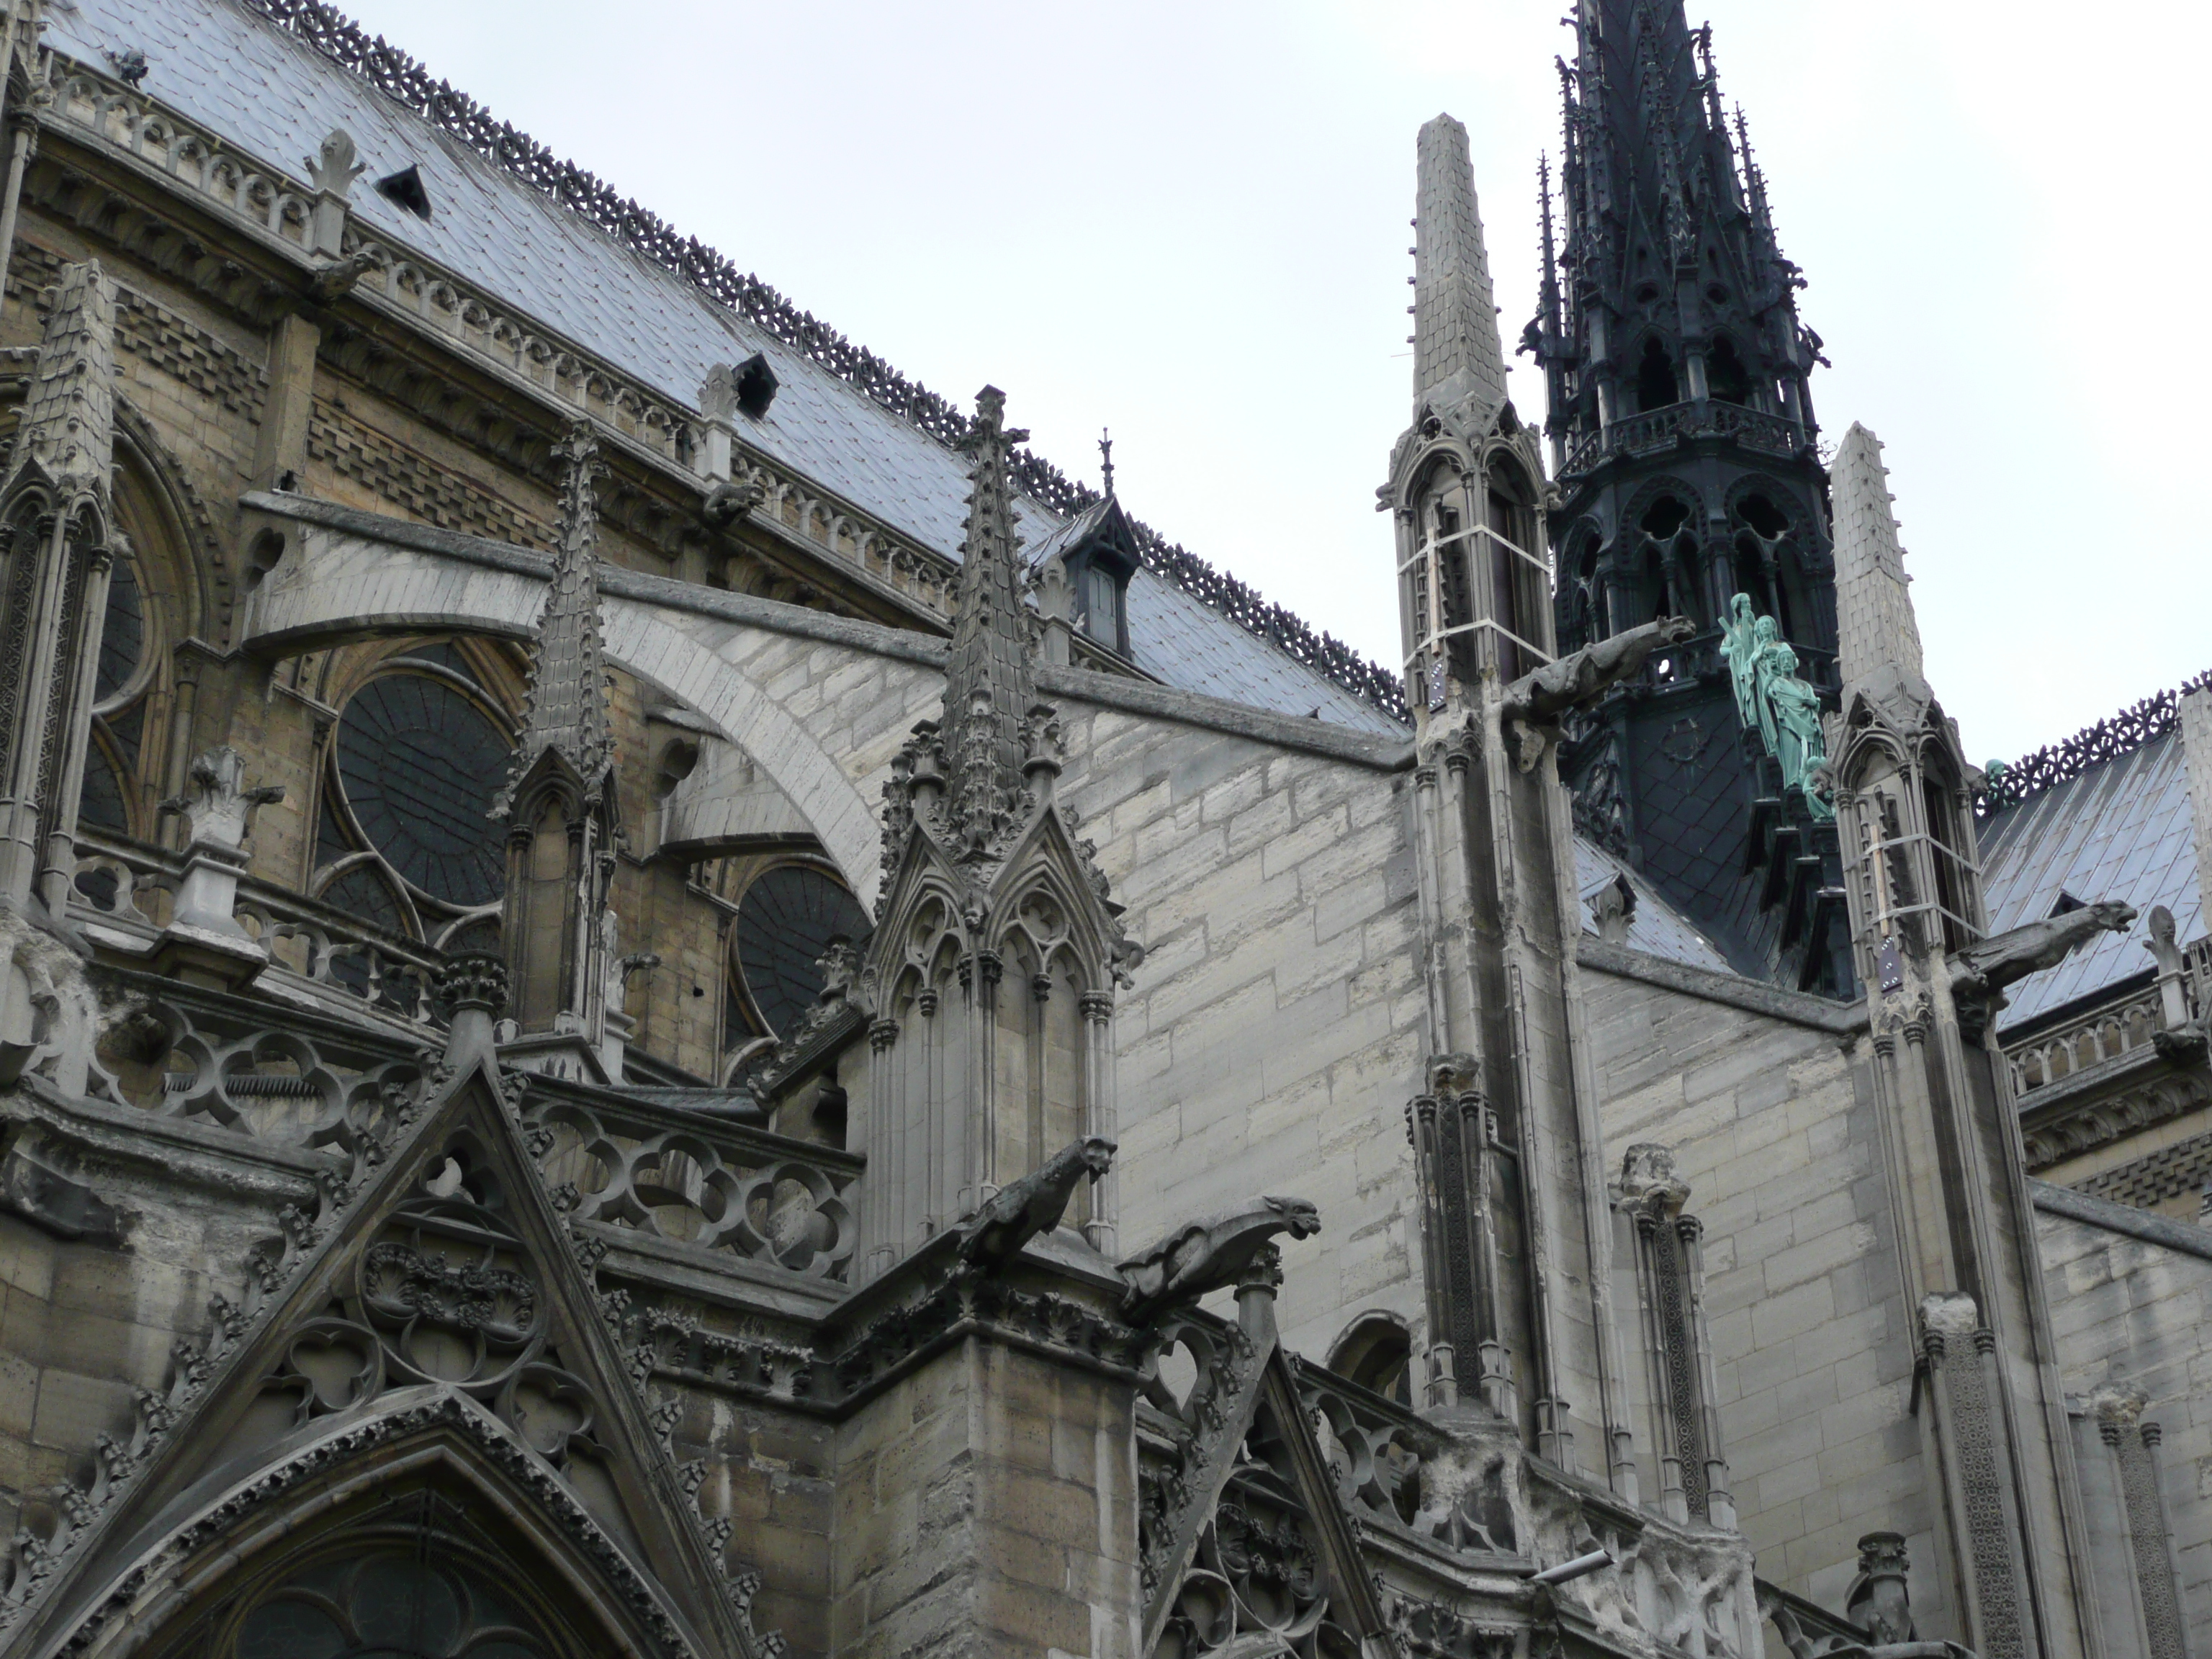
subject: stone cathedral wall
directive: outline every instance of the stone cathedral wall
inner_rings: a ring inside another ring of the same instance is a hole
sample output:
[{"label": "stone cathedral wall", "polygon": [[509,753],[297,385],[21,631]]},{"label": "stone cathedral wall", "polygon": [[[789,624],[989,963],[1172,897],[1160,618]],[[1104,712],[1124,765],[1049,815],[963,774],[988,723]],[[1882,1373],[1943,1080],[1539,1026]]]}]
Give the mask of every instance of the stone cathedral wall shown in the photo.
[{"label": "stone cathedral wall", "polygon": [[[2140,1422],[2158,1425],[2158,1440],[2152,1449],[2172,1544],[2185,1623],[2191,1630],[2212,1629],[2212,1233],[2194,1251],[2175,1248],[2046,1212],[2039,1215],[2038,1232],[2070,1414],[2076,1418],[2077,1458],[2094,1505],[2106,1456],[2094,1419],[2099,1396],[2107,1390],[2136,1397]],[[2125,1583],[2111,1583],[2114,1564],[2100,1559],[2100,1604],[2124,1607],[2130,1599]],[[2176,1244],[2195,1243],[2196,1228],[2176,1225]]]},{"label": "stone cathedral wall", "polygon": [[1609,973],[1583,973],[1612,1172],[1632,1143],[1669,1145],[1691,1194],[1684,1210],[1704,1222],[1706,1303],[1731,1492],[1764,1578],[1826,1605],[1838,1605],[1856,1568],[1858,1537],[1878,1528],[1905,1532],[1914,1552],[1913,1602],[1934,1617],[1942,1597],[1920,1465],[1920,1431],[1910,1413],[1914,1340],[1911,1310],[1905,1305],[1880,1172],[1874,1108],[1859,1076],[1863,1061],[1833,1032]]}]

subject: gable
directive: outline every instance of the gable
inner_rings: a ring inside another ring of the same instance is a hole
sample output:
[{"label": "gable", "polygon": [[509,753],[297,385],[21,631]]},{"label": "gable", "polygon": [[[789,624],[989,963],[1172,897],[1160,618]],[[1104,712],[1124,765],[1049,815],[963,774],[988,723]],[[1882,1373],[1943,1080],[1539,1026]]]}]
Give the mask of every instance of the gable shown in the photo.
[{"label": "gable", "polygon": [[[592,1277],[603,1248],[578,1242],[534,1167],[489,1048],[468,1048],[467,1022],[457,1019],[455,1048],[418,1096],[362,1138],[347,1174],[328,1182],[318,1215],[285,1211],[283,1238],[254,1253],[242,1305],[216,1296],[206,1346],[180,1343],[167,1389],[140,1395],[137,1427],[126,1445],[102,1437],[92,1488],[62,1498],[51,1537],[27,1533],[0,1605],[0,1629],[30,1653],[97,1647],[111,1623],[146,1641],[146,1622],[234,1616],[281,1571],[318,1572],[316,1549],[372,1554],[392,1543],[396,1512],[418,1514],[418,1549],[441,1538],[482,1566],[478,1580],[544,1589],[534,1618],[557,1632],[589,1607],[610,1650],[677,1655],[759,1651],[726,1560],[726,1522],[709,1528],[674,1471],[665,1437],[626,1369]],[[438,1519],[450,1510],[483,1521],[473,1534]],[[459,1577],[436,1593],[465,1601],[471,1593]],[[349,1515],[360,1534],[331,1533]]]}]

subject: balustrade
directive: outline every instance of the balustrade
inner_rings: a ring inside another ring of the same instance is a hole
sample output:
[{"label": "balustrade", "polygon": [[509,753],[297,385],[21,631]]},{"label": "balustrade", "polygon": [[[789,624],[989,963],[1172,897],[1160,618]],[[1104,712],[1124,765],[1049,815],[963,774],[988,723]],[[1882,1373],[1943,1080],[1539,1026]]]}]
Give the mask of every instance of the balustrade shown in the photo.
[{"label": "balustrade", "polygon": [[2103,1006],[2069,1024],[2007,1047],[2003,1051],[2015,1095],[2021,1096],[2100,1064],[2150,1048],[2160,1026],[2160,996],[2156,988]]},{"label": "balustrade", "polygon": [[[234,917],[271,956],[270,972],[304,981],[328,997],[356,1000],[382,1013],[437,1029],[444,1024],[433,1000],[433,983],[444,954],[434,947],[385,935],[326,905],[250,877],[240,877]],[[149,943],[168,924],[184,863],[179,854],[87,832],[79,836],[74,907],[82,915]]]},{"label": "balustrade", "polygon": [[856,1227],[846,1194],[862,1166],[858,1157],[738,1126],[710,1123],[642,1104],[632,1106],[533,1090],[528,1120],[548,1182],[575,1194],[574,1218],[771,1265],[811,1278],[847,1281]]},{"label": "balustrade", "polygon": [[1809,439],[1802,428],[1784,417],[1717,400],[1680,403],[1620,419],[1601,431],[1583,436],[1568,453],[1561,471],[1564,476],[1589,471],[1610,455],[1651,453],[1681,441],[1704,437],[1732,437],[1747,447],[1785,458],[1809,447]]}]

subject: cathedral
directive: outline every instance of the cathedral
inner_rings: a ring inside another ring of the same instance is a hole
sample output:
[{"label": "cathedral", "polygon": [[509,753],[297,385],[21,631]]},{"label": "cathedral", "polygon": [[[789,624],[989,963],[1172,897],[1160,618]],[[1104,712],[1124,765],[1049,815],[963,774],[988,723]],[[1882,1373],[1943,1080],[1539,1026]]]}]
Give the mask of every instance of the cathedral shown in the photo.
[{"label": "cathedral", "polygon": [[[1816,398],[1823,362],[1749,137],[1680,0],[1574,0],[1534,317],[1500,332],[1466,130],[1443,114],[1410,135],[1413,385],[1404,431],[1366,433],[1382,482],[1364,580],[1396,584],[1403,655],[1370,664],[1030,449],[1018,389],[941,398],[315,0],[0,0],[0,1659],[2212,1659],[2212,675],[2008,765],[1970,763],[1926,667],[1880,441]],[[1540,419],[1506,392],[1516,351],[1544,385]]]}]

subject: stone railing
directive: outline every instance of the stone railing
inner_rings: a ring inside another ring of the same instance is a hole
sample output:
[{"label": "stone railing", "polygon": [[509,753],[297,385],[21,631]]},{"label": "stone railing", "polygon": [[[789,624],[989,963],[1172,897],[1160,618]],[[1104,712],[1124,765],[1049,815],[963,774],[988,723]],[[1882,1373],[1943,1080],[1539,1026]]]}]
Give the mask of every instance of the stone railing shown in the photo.
[{"label": "stone railing", "polygon": [[[260,880],[241,876],[234,917],[271,956],[270,972],[302,981],[334,1008],[356,1001],[391,1017],[436,1028],[444,1023],[434,1006],[432,988],[443,953],[430,946],[385,935],[335,909]],[[149,945],[168,925],[184,864],[179,854],[86,831],[79,835],[74,907],[80,915]]]},{"label": "stone railing", "polygon": [[1589,471],[1611,455],[1653,453],[1682,441],[1705,437],[1731,437],[1749,448],[1786,458],[1810,449],[1810,441],[1800,425],[1783,417],[1717,399],[1675,404],[1619,420],[1602,430],[1583,437],[1569,452],[1560,471],[1565,477]]},{"label": "stone railing", "polygon": [[2160,1028],[2160,993],[2155,988],[2104,1006],[2069,1024],[2005,1047],[2003,1051],[2015,1097],[2022,1096],[2112,1060],[2150,1049]]},{"label": "stone railing", "polygon": [[204,993],[181,981],[132,975],[147,1000],[128,1052],[103,1051],[94,1062],[91,1093],[118,1104],[133,1106],[165,1117],[204,1120],[276,1146],[350,1153],[390,1132],[412,1111],[424,1074],[422,1056],[395,1035],[289,1010],[263,1012],[235,1000]]},{"label": "stone railing", "polygon": [[1414,1528],[1422,1518],[1420,1472],[1424,1458],[1433,1452],[1438,1437],[1414,1412],[1316,1364],[1294,1361],[1298,1391],[1337,1481],[1339,1493],[1348,1510]]},{"label": "stone railing", "polygon": [[719,1123],[647,1104],[562,1091],[532,1079],[526,1116],[542,1170],[564,1200],[574,1193],[573,1217],[832,1282],[847,1283],[855,1238],[855,1221],[847,1196],[864,1163],[858,1156],[732,1123]]}]

